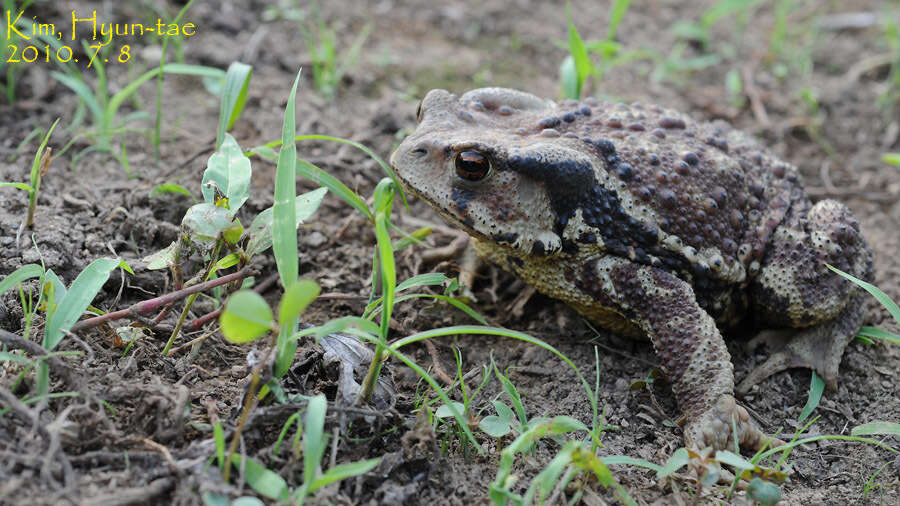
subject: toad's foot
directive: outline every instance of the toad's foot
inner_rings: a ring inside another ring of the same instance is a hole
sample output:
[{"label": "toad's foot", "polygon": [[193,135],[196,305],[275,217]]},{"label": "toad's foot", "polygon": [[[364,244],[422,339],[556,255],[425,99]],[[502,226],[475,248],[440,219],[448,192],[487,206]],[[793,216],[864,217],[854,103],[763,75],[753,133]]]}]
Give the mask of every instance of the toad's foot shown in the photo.
[{"label": "toad's foot", "polygon": [[751,387],[773,374],[792,367],[803,367],[815,370],[824,380],[829,389],[836,391],[838,368],[844,349],[857,333],[864,315],[861,291],[857,292],[840,313],[833,319],[816,326],[797,332],[783,349],[772,354],[766,361],[755,368],[737,387],[737,392],[748,393]]},{"label": "toad's foot", "polygon": [[711,447],[717,450],[728,449],[735,450],[735,436],[739,447],[755,450],[759,450],[765,446],[771,447],[785,444],[779,439],[765,435],[750,418],[746,409],[736,403],[734,397],[724,393],[713,406],[698,416],[690,417],[685,426],[684,435],[686,446],[690,448],[699,449]]}]

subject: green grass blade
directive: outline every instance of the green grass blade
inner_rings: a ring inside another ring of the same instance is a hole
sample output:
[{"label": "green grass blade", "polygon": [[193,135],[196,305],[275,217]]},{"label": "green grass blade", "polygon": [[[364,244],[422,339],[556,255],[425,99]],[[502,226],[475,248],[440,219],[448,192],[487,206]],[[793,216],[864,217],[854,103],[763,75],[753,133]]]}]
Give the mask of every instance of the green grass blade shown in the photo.
[{"label": "green grass blade", "polygon": [[309,493],[313,493],[318,489],[322,487],[348,478],[366,473],[376,467],[381,462],[380,457],[361,461],[339,464],[330,469],[312,483],[309,488]]},{"label": "green grass blade", "polygon": [[812,413],[818,405],[821,399],[824,389],[825,384],[823,379],[813,370],[811,379],[809,395],[806,403],[798,418],[798,424],[802,424]]},{"label": "green grass blade", "polygon": [[616,455],[618,456],[609,456],[601,457],[600,459],[606,466],[617,465],[627,465],[644,468],[659,473],[663,472],[663,467],[648,461],[644,459],[627,456]]},{"label": "green grass blade", "polygon": [[351,190],[340,181],[321,169],[310,163],[301,159],[297,159],[296,172],[300,175],[309,179],[326,188],[349,205],[360,212],[370,220],[374,220],[374,215],[364,200],[357,194]]},{"label": "green grass blade", "polygon": [[62,299],[58,300],[59,306],[47,322],[43,347],[49,351],[55,348],[61,340],[64,334],[64,330],[68,330],[81,316],[107,280],[114,269],[125,264],[120,259],[108,258],[100,258],[88,265],[76,278]]},{"label": "green grass blade", "polygon": [[864,326],[860,328],[859,335],[860,336],[875,338],[884,340],[894,344],[900,345],[900,335],[895,334],[875,327]]},{"label": "green grass blade", "polygon": [[[295,137],[293,141],[309,141],[322,140],[336,142],[351,146],[361,151],[374,160],[382,169],[394,182],[401,196],[404,206],[408,208],[408,204],[405,195],[402,191],[402,187],[399,181],[388,164],[372,150],[364,145],[355,141],[338,137],[314,134],[300,135]],[[248,156],[255,154],[261,148],[272,148],[281,144],[283,141],[275,141],[256,148],[249,153]]]},{"label": "green grass blade", "polygon": [[587,77],[593,70],[593,65],[590,60],[583,41],[571,17],[569,4],[567,2],[566,7],[566,15],[568,23],[569,43],[569,50],[575,66],[577,79],[574,91],[576,95],[567,97],[575,100],[580,98],[583,85]]},{"label": "green grass blade", "polygon": [[[295,101],[302,68],[295,77],[285,109],[282,132],[282,143],[277,162],[274,195],[272,232],[273,248],[277,268],[283,287],[287,290],[297,281],[299,265],[298,254],[298,236],[296,218],[296,169],[297,165],[296,148],[293,139],[296,134],[295,119]],[[275,376],[279,378],[286,374],[293,359],[298,343],[290,338],[296,329],[296,319],[282,327],[276,342],[277,350],[275,362]]]},{"label": "green grass blade", "polygon": [[227,70],[220,105],[220,111],[216,145],[217,151],[223,142],[225,132],[231,129],[240,115],[245,104],[253,69],[250,65],[239,62],[233,62]]},{"label": "green grass blade", "polygon": [[32,191],[32,187],[26,183],[14,182],[0,182],[0,188],[7,187],[11,187],[19,189],[24,190],[30,193]]},{"label": "green grass blade", "polygon": [[628,9],[631,2],[631,0],[616,0],[613,5],[610,11],[610,18],[608,26],[607,36],[606,38],[611,41],[615,39],[616,32],[621,21]]},{"label": "green grass blade", "polygon": [[155,197],[167,193],[173,193],[187,196],[196,202],[196,199],[188,189],[181,185],[176,183],[163,183],[155,186],[151,191],[149,195],[151,197]]},{"label": "green grass blade", "polygon": [[896,322],[900,325],[900,307],[886,294],[877,287],[869,283],[859,279],[830,265],[826,264],[827,267],[836,273],[858,285],[872,295],[880,303],[886,308]]},{"label": "green grass blade", "polygon": [[4,278],[0,283],[0,296],[2,296],[5,292],[28,279],[39,277],[44,273],[43,269],[40,265],[34,264],[27,264],[20,267]]},{"label": "green grass blade", "polygon": [[283,142],[278,157],[274,195],[273,216],[273,249],[279,274],[284,287],[288,288],[298,279],[298,261],[297,232],[295,223],[296,209],[296,147],[292,140],[295,134],[295,98],[300,77],[299,71],[292,86],[285,111],[283,126]]},{"label": "green grass blade", "polygon": [[85,104],[91,113],[95,126],[101,125],[103,120],[103,109],[92,91],[85,82],[75,77],[56,71],[51,71],[52,76],[75,93]]},{"label": "green grass blade", "polygon": [[882,156],[882,161],[888,164],[892,165],[896,167],[900,167],[900,153],[884,153]]},{"label": "green grass blade", "polygon": [[267,469],[260,463],[254,459],[237,454],[231,455],[231,463],[238,469],[244,468],[244,477],[246,481],[254,491],[267,498],[278,501],[287,501],[289,497],[289,489],[285,480],[276,473]]},{"label": "green grass blade", "polygon": [[900,436],[900,423],[884,421],[876,421],[857,426],[852,429],[851,434],[853,436],[878,435],[891,435]]},{"label": "green grass blade", "polygon": [[320,468],[320,463],[325,451],[327,442],[324,436],[324,425],[327,408],[327,402],[324,395],[320,394],[309,399],[304,420],[303,447],[303,481],[310,486],[314,483]]}]

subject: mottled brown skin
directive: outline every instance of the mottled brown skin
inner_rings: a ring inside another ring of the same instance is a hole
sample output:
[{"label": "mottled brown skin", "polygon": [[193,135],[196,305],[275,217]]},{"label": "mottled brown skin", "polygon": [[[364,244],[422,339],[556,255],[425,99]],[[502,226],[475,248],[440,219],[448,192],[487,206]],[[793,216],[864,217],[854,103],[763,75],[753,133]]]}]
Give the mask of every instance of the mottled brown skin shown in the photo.
[{"label": "mottled brown skin", "polygon": [[789,345],[753,372],[738,389],[745,390],[768,375],[788,367],[814,367],[834,389],[840,357],[862,322],[861,291],[826,268],[826,262],[865,280],[872,277],[872,255],[847,207],[831,199],[812,204],[803,190],[795,167],[778,159],[751,138],[723,123],[696,122],[682,114],[653,105],[605,103],[591,99],[556,103],[514,90],[486,87],[457,96],[441,89],[429,92],[417,110],[418,127],[398,148],[390,161],[403,184],[474,238],[475,251],[548,295],[563,300],[593,322],[622,334],[650,337],[686,416],[685,438],[687,446],[725,448],[733,437],[732,421],[741,446],[757,448],[767,440],[734,399],[733,365],[717,325],[732,325],[749,312],[761,326],[802,328]]}]

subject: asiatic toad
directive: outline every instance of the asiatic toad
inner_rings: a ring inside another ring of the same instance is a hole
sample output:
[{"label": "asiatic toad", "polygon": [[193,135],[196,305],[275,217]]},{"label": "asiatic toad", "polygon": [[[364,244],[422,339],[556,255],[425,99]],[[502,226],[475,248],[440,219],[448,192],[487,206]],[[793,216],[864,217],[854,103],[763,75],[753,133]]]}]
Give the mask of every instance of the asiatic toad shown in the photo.
[{"label": "asiatic toad", "polygon": [[727,447],[735,421],[741,446],[757,448],[767,439],[734,400],[733,366],[717,324],[727,326],[749,313],[763,326],[802,328],[788,346],[752,372],[738,388],[743,391],[775,371],[800,366],[815,368],[833,389],[842,352],[859,328],[863,315],[859,289],[825,268],[827,263],[868,281],[872,276],[872,254],[847,207],[831,199],[812,204],[803,189],[795,167],[778,159],[747,135],[722,123],[697,122],[678,112],[653,105],[608,103],[590,99],[557,103],[515,90],[485,87],[457,96],[441,89],[429,92],[417,110],[418,127],[397,149],[390,161],[404,186],[474,238],[475,251],[550,296],[563,300],[591,321],[617,332],[650,337],[686,418],[685,439],[688,447]]}]

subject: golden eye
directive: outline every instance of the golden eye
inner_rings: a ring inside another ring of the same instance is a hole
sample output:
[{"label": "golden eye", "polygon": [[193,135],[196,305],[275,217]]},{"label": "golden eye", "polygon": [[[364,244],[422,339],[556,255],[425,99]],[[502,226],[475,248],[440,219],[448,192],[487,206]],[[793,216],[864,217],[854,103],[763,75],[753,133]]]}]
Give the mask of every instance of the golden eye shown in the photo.
[{"label": "golden eye", "polygon": [[455,160],[455,167],[457,176],[467,181],[476,182],[483,180],[488,176],[491,170],[491,163],[487,156],[477,151],[463,151],[458,154]]},{"label": "golden eye", "polygon": [[417,106],[416,113],[416,120],[417,122],[421,122],[422,107],[422,102],[421,99]]}]

